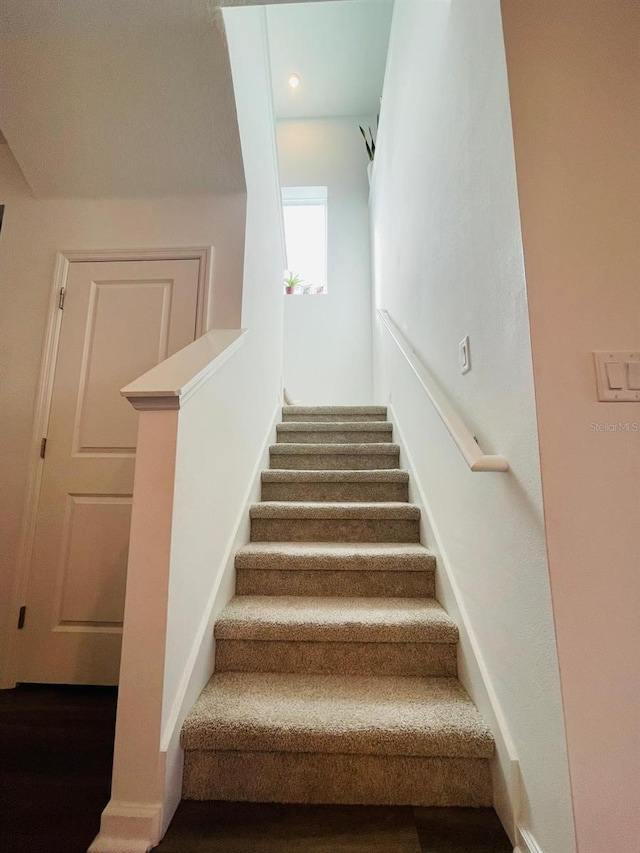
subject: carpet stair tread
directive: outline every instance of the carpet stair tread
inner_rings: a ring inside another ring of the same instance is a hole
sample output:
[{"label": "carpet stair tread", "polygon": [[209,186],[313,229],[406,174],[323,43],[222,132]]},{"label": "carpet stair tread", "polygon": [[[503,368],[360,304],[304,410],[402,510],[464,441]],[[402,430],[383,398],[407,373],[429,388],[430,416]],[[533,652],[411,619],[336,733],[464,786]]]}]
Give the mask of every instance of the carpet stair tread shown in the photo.
[{"label": "carpet stair tread", "polygon": [[394,456],[399,454],[399,445],[389,442],[345,443],[322,443],[282,442],[270,445],[270,452],[272,456],[285,455],[380,455]]},{"label": "carpet stair tread", "polygon": [[335,422],[331,423],[319,422],[300,422],[292,421],[276,425],[277,443],[305,443],[309,444],[328,443],[335,444],[390,443],[392,439],[392,425],[385,422]]},{"label": "carpet stair tread", "polygon": [[271,483],[312,482],[367,483],[375,482],[392,483],[407,483],[410,479],[407,471],[399,469],[335,470],[330,469],[322,470],[270,469],[262,472],[261,477],[262,481]]},{"label": "carpet stair tread", "polygon": [[435,567],[435,557],[424,545],[417,543],[395,543],[287,542],[254,542],[241,547],[236,554],[235,563],[237,569],[312,570],[318,571],[343,569],[353,571],[433,571]]},{"label": "carpet stair tread", "polygon": [[413,520],[419,519],[421,510],[417,506],[401,502],[379,502],[375,503],[357,502],[325,502],[268,501],[252,505],[250,509],[250,519],[305,519],[309,518],[328,519],[390,519]]},{"label": "carpet stair tread", "polygon": [[387,417],[387,409],[383,406],[302,406],[292,405],[290,406],[283,406],[282,410],[283,420],[293,417],[313,416],[317,417],[326,416],[329,421],[332,416],[375,416],[381,421],[386,421]]},{"label": "carpet stair tread", "polygon": [[290,422],[283,422],[276,425],[276,433],[282,433],[313,432],[330,434],[336,432],[340,433],[359,432],[367,432],[384,434],[388,433],[392,433],[392,424],[385,421],[379,421],[367,422],[357,421],[353,422],[349,421],[333,422],[294,421]]},{"label": "carpet stair tread", "polygon": [[235,596],[222,611],[216,623],[215,632],[216,639],[238,639],[304,641],[403,643],[455,643],[459,639],[457,626],[435,599],[297,596]]},{"label": "carpet stair tread", "polygon": [[454,678],[417,678],[413,677],[312,675],[291,673],[230,673],[214,674],[186,719],[182,731],[182,745],[187,750],[239,750],[301,752],[355,753],[362,754],[490,758],[494,749],[493,738],[459,681]]}]

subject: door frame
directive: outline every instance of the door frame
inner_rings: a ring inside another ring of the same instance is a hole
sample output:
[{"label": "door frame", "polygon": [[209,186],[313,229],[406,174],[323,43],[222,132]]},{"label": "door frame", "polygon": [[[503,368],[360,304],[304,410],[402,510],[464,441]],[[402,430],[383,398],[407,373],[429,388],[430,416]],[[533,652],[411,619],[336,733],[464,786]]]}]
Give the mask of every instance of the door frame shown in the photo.
[{"label": "door frame", "polygon": [[3,646],[5,650],[4,659],[0,659],[0,689],[15,688],[17,671],[17,622],[20,608],[25,605],[35,536],[44,462],[40,455],[42,438],[46,436],[50,417],[55,372],[63,313],[60,309],[60,290],[66,286],[71,264],[89,262],[199,260],[199,266],[196,321],[196,339],[212,328],[213,276],[214,247],[210,245],[199,246],[126,249],[75,250],[61,250],[56,253],[56,260],[49,302],[29,454],[26,496],[22,518],[19,555],[13,582]]}]

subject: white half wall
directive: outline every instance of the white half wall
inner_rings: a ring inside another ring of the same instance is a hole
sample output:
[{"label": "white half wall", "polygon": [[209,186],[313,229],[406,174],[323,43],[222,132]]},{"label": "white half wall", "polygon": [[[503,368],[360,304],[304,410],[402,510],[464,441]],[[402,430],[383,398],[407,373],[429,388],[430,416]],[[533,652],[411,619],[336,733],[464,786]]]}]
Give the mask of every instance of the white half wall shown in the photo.
[{"label": "white half wall", "polygon": [[[508,473],[472,473],[425,395],[384,329],[376,333],[376,402],[391,403],[428,512],[429,545],[439,551],[438,595],[456,618],[463,618],[461,677],[481,709],[491,697],[490,725],[501,719],[497,740],[513,749],[520,765],[521,791],[517,791],[507,749],[498,758],[502,784],[495,787],[496,802],[505,825],[514,828],[505,807],[504,791],[518,821],[544,853],[572,853],[575,849],[564,726],[545,541],[528,318],[502,27],[499,0],[435,0],[395,4],[372,190],[372,223],[376,306],[387,309],[478,440],[484,452],[503,454],[511,465]],[[458,359],[459,341],[470,336],[472,370],[462,376]],[[480,671],[485,684],[479,690],[476,675]]]},{"label": "white half wall", "polygon": [[371,403],[372,397],[371,338],[371,282],[367,163],[366,153],[358,124],[375,126],[375,117],[348,118],[278,121],[277,129],[281,186],[328,186],[328,293],[321,295],[284,295],[284,384],[293,399],[302,405],[354,405]]},{"label": "white half wall", "polygon": [[211,325],[220,328],[240,327],[246,202],[245,195],[207,195],[141,199],[84,200],[78,199],[35,199],[7,145],[0,143],[0,204],[6,204],[0,243],[0,375],[2,401],[2,439],[0,443],[0,566],[0,626],[13,630],[15,614],[7,612],[19,557],[21,524],[28,479],[33,424],[41,361],[57,252],[61,250],[156,248],[213,245],[213,299],[210,315]]}]

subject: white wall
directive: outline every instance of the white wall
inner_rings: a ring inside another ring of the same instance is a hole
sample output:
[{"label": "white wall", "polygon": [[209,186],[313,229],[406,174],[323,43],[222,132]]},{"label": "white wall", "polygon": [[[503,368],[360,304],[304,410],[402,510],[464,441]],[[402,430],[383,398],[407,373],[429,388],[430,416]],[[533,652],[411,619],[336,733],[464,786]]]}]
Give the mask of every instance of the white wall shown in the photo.
[{"label": "white wall", "polygon": [[[376,371],[378,403],[390,401],[415,470],[417,490],[426,503],[432,533],[427,543],[439,552],[438,593],[446,607],[463,623],[461,675],[493,726],[501,744],[500,767],[509,786],[508,742],[511,738],[522,775],[522,809],[518,820],[545,853],[569,853],[575,849],[560,689],[545,544],[527,308],[503,40],[498,0],[438,0],[395,4],[374,177],[372,208],[376,303],[389,311],[470,427],[485,452],[505,454],[512,467],[507,474],[471,473],[429,402],[383,330],[377,330]],[[463,377],[458,367],[458,343],[469,334],[473,369]],[[495,791],[505,823],[504,791]],[[478,666],[485,669],[486,685],[478,683]],[[502,716],[503,731],[495,728]],[[486,700],[493,693],[493,709]]]},{"label": "white wall", "polygon": [[286,186],[328,186],[328,294],[315,296],[289,295],[284,297],[284,385],[297,403],[313,405],[330,404],[358,405],[370,403],[372,393],[370,311],[370,250],[368,202],[367,157],[357,125],[375,123],[375,118],[351,118],[279,121],[277,132],[281,185]]},{"label": "white wall", "polygon": [[87,200],[67,199],[35,200],[6,144],[0,146],[0,203],[6,204],[0,244],[0,369],[2,405],[2,439],[0,443],[0,530],[0,609],[0,626],[8,619],[12,629],[15,615],[7,612],[20,546],[20,529],[25,496],[33,419],[47,316],[57,250],[65,249],[144,248],[214,244],[215,249],[212,321],[219,328],[240,326],[244,241],[245,197],[240,195],[218,196],[209,195],[140,199]]},{"label": "white wall", "polygon": [[592,424],[640,423],[640,404],[597,402],[592,350],[640,350],[639,159],[640,148],[638,34],[640,30],[640,7],[635,0],[591,0],[587,3],[540,0],[534,4],[504,0],[503,11],[532,339],[547,538],[578,844],[581,853],[637,850],[640,826],[640,432],[593,431]]}]

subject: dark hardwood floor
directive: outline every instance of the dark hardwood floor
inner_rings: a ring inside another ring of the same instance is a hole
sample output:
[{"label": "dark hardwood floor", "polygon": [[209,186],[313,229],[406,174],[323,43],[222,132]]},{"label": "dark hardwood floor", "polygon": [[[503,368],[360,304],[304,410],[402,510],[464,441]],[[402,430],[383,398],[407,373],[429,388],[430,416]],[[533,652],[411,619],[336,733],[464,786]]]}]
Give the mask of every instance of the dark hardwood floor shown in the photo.
[{"label": "dark hardwood floor", "polygon": [[[0,852],[5,853],[84,853],[98,831],[100,815],[109,797],[116,696],[113,688],[23,685],[12,691],[0,691]],[[156,850],[161,853],[356,853],[511,853],[512,848],[492,809],[415,809],[408,807],[336,806],[182,802],[165,838]]]},{"label": "dark hardwood floor", "polygon": [[165,838],[156,849],[157,853],[511,853],[512,848],[493,809],[387,807],[381,806],[316,806],[234,803],[182,802]]},{"label": "dark hardwood floor", "polygon": [[113,688],[32,686],[25,685],[9,691],[0,691],[0,851],[17,853],[83,853],[98,832],[100,814],[109,799],[115,717],[116,692]]}]

